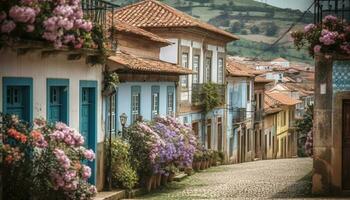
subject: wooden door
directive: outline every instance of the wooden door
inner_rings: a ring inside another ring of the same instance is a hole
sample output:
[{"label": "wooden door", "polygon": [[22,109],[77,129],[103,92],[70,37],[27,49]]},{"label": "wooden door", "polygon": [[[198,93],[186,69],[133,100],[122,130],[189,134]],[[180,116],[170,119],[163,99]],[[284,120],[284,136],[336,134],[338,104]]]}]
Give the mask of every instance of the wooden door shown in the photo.
[{"label": "wooden door", "polygon": [[192,129],[196,137],[199,138],[199,123],[198,122],[194,122],[193,124],[192,122]]},{"label": "wooden door", "polygon": [[348,100],[343,102],[343,123],[342,152],[342,180],[343,190],[350,190],[350,100]]}]

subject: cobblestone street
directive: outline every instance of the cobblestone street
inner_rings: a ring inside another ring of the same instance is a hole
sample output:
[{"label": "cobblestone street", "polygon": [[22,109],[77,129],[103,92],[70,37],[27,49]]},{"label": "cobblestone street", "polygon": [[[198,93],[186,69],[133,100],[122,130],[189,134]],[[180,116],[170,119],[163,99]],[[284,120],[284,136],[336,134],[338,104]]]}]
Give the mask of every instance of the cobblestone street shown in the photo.
[{"label": "cobblestone street", "polygon": [[299,198],[310,197],[312,161],[310,158],[299,158],[295,159],[266,160],[211,168],[207,170],[193,175],[180,182],[173,183],[166,187],[150,194],[139,198],[144,199],[230,199],[245,199],[280,198]]}]

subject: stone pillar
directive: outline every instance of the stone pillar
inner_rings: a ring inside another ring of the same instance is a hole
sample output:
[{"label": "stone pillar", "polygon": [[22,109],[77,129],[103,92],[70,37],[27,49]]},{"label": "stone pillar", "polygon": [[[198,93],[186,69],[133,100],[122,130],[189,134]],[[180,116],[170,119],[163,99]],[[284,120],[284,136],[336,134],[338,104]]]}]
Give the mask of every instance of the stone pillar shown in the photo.
[{"label": "stone pillar", "polygon": [[312,182],[313,182],[312,192],[315,194],[326,194],[330,193],[331,183],[331,167],[332,138],[332,100],[333,96],[332,79],[332,59],[325,59],[322,55],[316,56],[315,79],[315,94],[314,117],[314,131],[313,135],[314,149],[313,174]]}]

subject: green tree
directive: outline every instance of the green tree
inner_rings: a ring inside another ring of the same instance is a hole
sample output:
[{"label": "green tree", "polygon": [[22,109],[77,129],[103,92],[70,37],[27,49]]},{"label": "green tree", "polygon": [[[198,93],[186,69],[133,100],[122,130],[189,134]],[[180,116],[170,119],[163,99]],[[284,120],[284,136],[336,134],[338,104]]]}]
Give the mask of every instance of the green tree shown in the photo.
[{"label": "green tree", "polygon": [[270,23],[266,23],[266,36],[275,36],[277,33],[279,29],[279,27],[273,22],[268,22]]},{"label": "green tree", "polygon": [[236,33],[240,32],[241,28],[241,23],[237,21],[235,21],[231,26],[230,31],[234,33]]},{"label": "green tree", "polygon": [[245,29],[241,30],[240,34],[243,35],[247,35],[248,33],[249,32]]},{"label": "green tree", "polygon": [[254,25],[250,27],[250,32],[253,34],[259,34],[260,32],[260,28],[256,25]]}]

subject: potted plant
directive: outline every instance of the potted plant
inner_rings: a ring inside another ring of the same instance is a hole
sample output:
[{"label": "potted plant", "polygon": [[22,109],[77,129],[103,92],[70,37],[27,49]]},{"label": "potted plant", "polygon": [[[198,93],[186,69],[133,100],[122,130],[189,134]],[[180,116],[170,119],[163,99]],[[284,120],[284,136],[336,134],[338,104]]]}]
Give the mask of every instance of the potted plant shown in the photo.
[{"label": "potted plant", "polygon": [[115,93],[116,90],[118,86],[119,82],[119,78],[116,72],[111,72],[106,69],[106,71],[104,73],[104,77],[103,84],[104,84],[102,92],[104,96],[109,96]]}]

